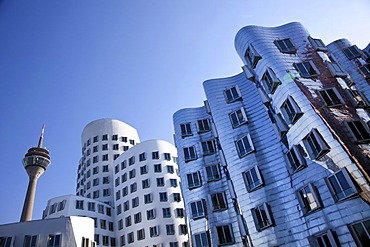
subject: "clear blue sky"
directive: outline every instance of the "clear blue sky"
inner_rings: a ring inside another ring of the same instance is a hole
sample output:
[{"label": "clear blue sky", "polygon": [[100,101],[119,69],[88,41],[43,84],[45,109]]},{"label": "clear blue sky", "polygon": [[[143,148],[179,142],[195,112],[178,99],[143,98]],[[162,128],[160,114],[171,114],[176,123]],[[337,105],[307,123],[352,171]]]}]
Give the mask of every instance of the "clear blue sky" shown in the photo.
[{"label": "clear blue sky", "polygon": [[172,114],[180,108],[200,106],[204,98],[202,82],[208,79],[231,76],[240,72],[242,64],[234,49],[234,38],[238,30],[247,25],[275,26],[294,21],[302,21],[313,37],[322,38],[325,44],[344,37],[363,49],[370,41],[370,0],[355,0],[350,3],[346,0],[308,1],[284,0],[143,0],[0,0],[0,110],[1,116],[0,127],[2,156],[0,186],[0,224],[19,220],[28,181],[26,173],[21,162],[28,148],[37,144],[42,123],[46,124],[44,144],[51,152],[52,164],[39,180],[33,218],[40,218],[48,199],[56,196],[75,193],[76,171],[81,152],[80,137],[83,127],[92,120],[109,117],[121,120],[137,128],[142,140],[163,139],[172,142]]}]

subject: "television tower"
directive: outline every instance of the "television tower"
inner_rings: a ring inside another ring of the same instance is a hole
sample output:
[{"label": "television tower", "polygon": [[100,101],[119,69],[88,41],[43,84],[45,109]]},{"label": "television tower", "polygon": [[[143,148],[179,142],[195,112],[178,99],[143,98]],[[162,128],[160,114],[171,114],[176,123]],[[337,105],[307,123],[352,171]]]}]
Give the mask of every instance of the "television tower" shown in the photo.
[{"label": "television tower", "polygon": [[23,163],[29,177],[29,181],[28,186],[21,217],[20,222],[28,221],[32,220],[32,216],[34,204],[35,195],[37,182],[38,178],[42,175],[50,163],[49,151],[42,147],[43,138],[44,134],[44,126],[43,124],[41,133],[37,147],[33,147],[29,149],[24,158]]}]

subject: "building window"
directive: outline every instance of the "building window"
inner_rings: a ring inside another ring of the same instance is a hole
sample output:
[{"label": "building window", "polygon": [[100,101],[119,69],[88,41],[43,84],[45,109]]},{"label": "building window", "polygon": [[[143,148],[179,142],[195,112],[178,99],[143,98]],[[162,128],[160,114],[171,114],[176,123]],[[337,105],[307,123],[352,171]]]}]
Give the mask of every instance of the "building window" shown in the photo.
[{"label": "building window", "polygon": [[167,168],[167,172],[171,174],[175,173],[174,172],[174,167],[172,165],[168,165]]},{"label": "building window", "polygon": [[159,236],[159,227],[157,226],[153,226],[155,227],[150,227],[149,229],[150,233],[150,237],[154,237]]},{"label": "building window", "polygon": [[217,164],[218,165],[214,164],[216,165],[209,165],[205,167],[207,179],[207,182],[216,181],[220,179],[221,179],[221,173],[220,175],[219,165]]},{"label": "building window", "polygon": [[131,232],[127,234],[127,242],[129,243],[133,243],[134,241],[134,234],[135,233]]},{"label": "building window", "polygon": [[146,159],[146,155],[144,151],[143,153],[139,154],[139,159],[140,163],[141,161],[145,161]]},{"label": "building window", "polygon": [[352,46],[351,46],[347,48],[343,49],[344,54],[346,55],[348,59],[352,59],[361,57],[361,53],[362,53],[360,49],[355,45],[354,45]]},{"label": "building window", "polygon": [[366,64],[364,65],[359,67],[359,68],[361,72],[365,78],[366,79],[370,79],[370,64]]},{"label": "building window", "polygon": [[227,203],[225,192],[221,192],[223,193],[219,193],[211,194],[211,199],[212,203],[213,211],[220,211],[224,210],[228,208]]},{"label": "building window", "polygon": [[224,91],[224,93],[226,100],[227,103],[231,103],[237,100],[240,100],[241,98],[239,90],[237,87],[238,86],[235,86],[231,88]]},{"label": "building window", "polygon": [[300,63],[295,63],[294,66],[303,78],[308,78],[317,77],[319,74],[318,70],[312,61],[308,61]]},{"label": "building window", "polygon": [[137,231],[137,237],[138,241],[145,239],[145,230],[143,229],[141,229]]},{"label": "building window", "polygon": [[61,234],[55,235],[49,234],[48,238],[48,242],[47,246],[50,247],[58,247],[62,246],[62,236]]},{"label": "building window", "polygon": [[288,161],[289,165],[289,169],[291,173],[293,173],[302,169],[305,167],[306,167],[306,162],[302,154],[303,152],[300,145],[293,145],[291,149],[285,155]]},{"label": "building window", "polygon": [[136,197],[132,199],[132,208],[138,207],[139,205],[139,199],[140,198]]},{"label": "building window", "polygon": [[154,202],[153,201],[153,197],[151,193],[147,194],[145,194],[144,197],[144,203],[147,204]]},{"label": "building window", "polygon": [[169,247],[179,247],[178,242],[170,242],[169,245]]},{"label": "building window", "polygon": [[120,203],[117,207],[117,215],[120,215],[122,212],[122,206]]},{"label": "building window", "polygon": [[98,156],[94,156],[93,159],[93,163],[97,163],[98,161]]},{"label": "building window", "polygon": [[174,235],[175,233],[175,231],[174,224],[167,224],[166,227],[166,231],[167,235]]},{"label": "building window", "polygon": [[123,228],[123,221],[121,218],[118,222],[118,230],[122,230]]},{"label": "building window", "polygon": [[121,182],[123,183],[127,181],[127,173],[125,173],[121,175]]},{"label": "building window", "polygon": [[110,196],[110,189],[103,189],[103,197],[107,197]]},{"label": "building window", "polygon": [[330,88],[332,89],[327,89],[318,91],[321,97],[324,101],[327,106],[329,107],[333,107],[342,105],[342,102],[339,96],[338,91],[334,88]]},{"label": "building window", "polygon": [[287,39],[275,40],[274,43],[280,51],[280,52],[285,53],[291,54],[295,54],[297,50],[292,41],[290,38],[285,38]]},{"label": "building window", "polygon": [[112,139],[113,141],[117,141],[118,139],[118,135],[112,135]]},{"label": "building window", "polygon": [[263,182],[262,177],[259,170],[257,166],[255,166],[245,172],[244,175],[246,185],[248,192],[251,192],[263,186]]},{"label": "building window", "polygon": [[313,236],[309,236],[308,241],[309,239],[310,245],[310,246],[329,247],[336,247],[338,246],[336,243],[335,239],[331,230],[327,230],[329,231]]},{"label": "building window", "polygon": [[95,203],[93,202],[88,202],[88,211],[95,211]]},{"label": "building window", "polygon": [[357,194],[357,191],[353,182],[350,176],[345,168],[343,168],[328,177],[327,178],[326,180],[331,193],[335,200],[336,201],[340,201],[348,198],[352,196]]},{"label": "building window", "polygon": [[362,107],[367,107],[370,105],[366,98],[366,97],[363,96],[362,93],[357,90],[351,89],[346,89],[346,94],[347,92],[348,97],[353,105],[355,107],[364,108]]},{"label": "building window", "polygon": [[211,130],[210,124],[210,120],[208,118],[206,119],[197,120],[198,130],[199,133],[202,133],[207,132]]},{"label": "building window", "polygon": [[157,173],[161,173],[162,172],[162,168],[161,164],[154,164],[154,172]]},{"label": "building window", "polygon": [[108,154],[104,154],[102,157],[102,161],[108,161]]},{"label": "building window", "polygon": [[210,246],[209,241],[209,236],[208,232],[204,232],[200,233],[194,234],[194,239],[195,247],[208,247]]},{"label": "building window", "polygon": [[102,214],[104,214],[104,205],[99,204],[98,207],[98,212]]},{"label": "building window", "polygon": [[255,224],[257,231],[260,231],[264,229],[273,225],[273,221],[272,216],[269,207],[270,206],[266,203],[264,203],[252,209],[252,214]]},{"label": "building window", "polygon": [[265,85],[265,87],[269,93],[273,94],[279,85],[281,85],[281,82],[276,76],[272,69],[268,68],[267,68],[266,72],[263,75],[262,80]]},{"label": "building window", "polygon": [[103,142],[104,141],[108,140],[108,135],[106,134],[105,133],[102,137]]},{"label": "building window", "polygon": [[147,165],[143,165],[145,166],[141,166],[140,169],[140,174],[143,175],[148,173],[148,169]]},{"label": "building window", "polygon": [[128,146],[123,146],[123,151],[126,151],[130,148]]},{"label": "building window", "polygon": [[187,230],[187,226],[184,224],[180,224],[179,226],[180,230],[180,234],[185,235],[187,235],[188,231]]},{"label": "building window", "polygon": [[82,200],[76,200],[76,209],[78,209],[83,210],[84,208],[84,201]]},{"label": "building window", "polygon": [[326,64],[328,68],[332,75],[332,76],[336,77],[340,77],[344,78],[347,77],[347,73],[344,71],[343,70],[337,63],[333,62],[326,61]]},{"label": "building window", "polygon": [[88,139],[87,141],[87,145],[88,147],[91,143],[91,139]]},{"label": "building window", "polygon": [[128,227],[132,225],[131,218],[131,216],[129,216],[125,218],[125,226]]},{"label": "building window", "polygon": [[135,162],[135,156],[133,156],[129,158],[129,166],[133,165]]},{"label": "building window", "polygon": [[171,161],[171,154],[169,153],[164,153],[164,159],[168,161]]},{"label": "building window", "polygon": [[147,210],[147,220],[151,220],[156,218],[155,209],[150,209],[152,210]]},{"label": "building window", "polygon": [[170,208],[162,208],[163,218],[171,218],[171,212]]},{"label": "building window", "polygon": [[204,199],[190,203],[190,207],[191,211],[192,219],[196,219],[201,218],[206,216],[206,203]]},{"label": "building window", "polygon": [[241,125],[248,122],[247,117],[245,111],[243,107],[242,107],[237,110],[230,113],[229,115],[231,123],[233,128],[239,127]]},{"label": "building window", "polygon": [[98,151],[98,146],[94,146],[93,149],[93,153],[99,152]]},{"label": "building window", "polygon": [[168,201],[167,192],[159,192],[159,194],[160,202],[164,202]]},{"label": "building window", "polygon": [[66,200],[64,200],[60,202],[59,202],[57,211],[58,210],[59,211],[64,210],[66,204]]},{"label": "building window", "polygon": [[180,124],[181,135],[182,137],[191,136],[192,134],[191,123],[183,123],[185,124]]},{"label": "building window", "polygon": [[102,147],[103,152],[104,151],[108,150],[108,144],[103,144]]},{"label": "building window", "polygon": [[122,197],[124,197],[128,195],[128,187],[127,186],[123,188],[122,191]]},{"label": "building window", "polygon": [[291,96],[288,96],[288,97],[281,107],[281,111],[284,117],[288,123],[293,124],[303,115],[302,111],[300,109],[297,104]]},{"label": "building window", "polygon": [[159,152],[157,151],[153,152],[152,153],[152,159],[159,159]]},{"label": "building window", "polygon": [[136,224],[141,222],[142,221],[141,212],[134,214],[134,223]]},{"label": "building window", "polygon": [[192,189],[202,186],[201,178],[200,173],[199,171],[193,173],[187,174],[188,188],[191,189]]},{"label": "building window", "polygon": [[129,201],[125,201],[123,205],[123,209],[125,213],[127,211],[129,210]]},{"label": "building window", "polygon": [[323,41],[320,39],[313,38],[309,36],[308,39],[311,44],[316,51],[324,51],[324,52],[328,50]]},{"label": "building window", "polygon": [[156,178],[157,183],[157,187],[164,187],[164,178],[163,177],[161,178]]},{"label": "building window", "polygon": [[183,218],[184,216],[184,209],[182,208],[177,208],[175,209],[176,213],[176,217],[179,218]]},{"label": "building window", "polygon": [[135,177],[136,175],[136,171],[137,170],[133,169],[129,171],[129,178],[131,179]]},{"label": "building window", "polygon": [[113,150],[119,150],[119,144],[114,144],[113,146]]},{"label": "building window", "polygon": [[175,179],[170,179],[170,183],[171,187],[177,187],[178,185],[177,180]]},{"label": "building window", "polygon": [[135,145],[135,140],[131,140],[130,138],[129,142],[131,145]]},{"label": "building window", "polygon": [[298,195],[298,199],[304,214],[307,214],[317,210],[321,208],[322,207],[319,199],[319,195],[317,191],[316,187],[312,186],[314,185],[310,183],[309,184],[305,186],[297,192]]},{"label": "building window", "polygon": [[150,187],[150,180],[148,179],[144,179],[146,180],[142,180],[142,188],[145,189]]},{"label": "building window", "polygon": [[303,142],[308,153],[311,159],[319,159],[323,156],[330,151],[330,148],[321,135],[317,130],[318,129],[312,129],[312,130],[303,140]]},{"label": "building window", "polygon": [[56,212],[57,204],[58,203],[55,203],[50,206],[49,214],[52,214]]},{"label": "building window", "polygon": [[218,239],[219,245],[226,245],[234,243],[233,236],[232,228],[231,225],[221,225],[223,226],[218,226],[216,227]]},{"label": "building window", "polygon": [[213,155],[211,154],[215,153],[215,144],[213,140],[208,140],[210,141],[205,141],[201,142],[202,150],[204,156],[209,155]]},{"label": "building window", "polygon": [[350,225],[349,227],[356,243],[357,243],[357,246],[362,247],[369,246],[370,242],[370,221],[369,219],[358,222]]},{"label": "building window", "polygon": [[180,202],[181,201],[181,197],[180,193],[173,193],[173,197],[175,202]]},{"label": "building window", "polygon": [[93,192],[93,199],[99,198],[99,190],[97,190]]},{"label": "building window", "polygon": [[130,193],[136,192],[137,190],[137,183],[136,182],[130,185]]},{"label": "building window", "polygon": [[109,176],[105,176],[107,177],[103,177],[103,184],[109,184]]},{"label": "building window", "polygon": [[109,172],[109,166],[108,165],[104,165],[103,168],[103,172]]},{"label": "building window", "polygon": [[245,59],[249,64],[252,68],[255,68],[259,60],[262,58],[250,43],[249,45],[244,56]]},{"label": "building window", "polygon": [[184,154],[185,162],[189,162],[189,161],[197,159],[195,148],[196,147],[193,146],[189,147],[185,147],[183,150]]},{"label": "building window", "polygon": [[351,121],[345,122],[346,126],[348,126],[349,129],[356,141],[360,143],[368,143],[370,140],[370,134],[368,128],[359,120],[355,121]]},{"label": "building window", "polygon": [[[24,242],[23,247],[36,247],[38,246],[37,239],[38,236],[36,235],[25,235],[24,240]],[[8,245],[5,241],[1,241],[0,239],[0,246],[5,246],[3,247],[11,246],[10,242]]]},{"label": "building window", "polygon": [[249,134],[247,134],[247,135],[235,141],[235,145],[236,145],[239,156],[241,158],[254,151],[254,148]]}]

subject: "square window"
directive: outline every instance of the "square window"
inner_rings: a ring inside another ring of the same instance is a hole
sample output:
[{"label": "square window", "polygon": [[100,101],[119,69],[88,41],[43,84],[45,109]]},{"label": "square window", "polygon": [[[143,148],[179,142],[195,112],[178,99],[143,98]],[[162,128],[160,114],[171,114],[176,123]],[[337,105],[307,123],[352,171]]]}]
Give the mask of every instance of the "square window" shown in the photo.
[{"label": "square window", "polygon": [[143,165],[145,166],[141,166],[140,169],[140,174],[143,175],[148,173],[148,169],[147,165]]},{"label": "square window", "polygon": [[164,159],[168,161],[171,161],[171,154],[169,153],[164,153]]},{"label": "square window", "polygon": [[262,177],[259,170],[257,166],[255,166],[245,172],[244,175],[246,185],[248,192],[251,192],[263,186],[263,182]]},{"label": "square window", "polygon": [[193,146],[189,147],[185,147],[183,150],[184,154],[185,162],[189,162],[189,161],[197,159],[196,150],[195,152],[195,147]]},{"label": "square window", "polygon": [[187,174],[188,188],[191,189],[192,189],[202,186],[201,178],[200,173],[199,171],[196,172]]},{"label": "square window", "polygon": [[[49,234],[48,239],[47,246],[50,247],[58,247],[62,245],[62,236],[61,234],[55,235]],[[10,241],[9,245],[3,245],[6,246],[11,246],[11,241]],[[7,241],[8,243],[8,238]],[[9,238],[11,239],[11,237]]]},{"label": "square window", "polygon": [[218,164],[216,165],[209,165],[205,167],[207,179],[207,182],[216,181],[220,179],[221,179],[221,174],[219,169],[219,165]]},{"label": "square window", "polygon": [[103,172],[109,172],[109,166],[108,165],[104,165],[103,168]]},{"label": "square window", "polygon": [[205,119],[197,120],[198,130],[199,133],[202,133],[210,131],[211,129],[210,119],[206,118],[208,119]]},{"label": "square window", "polygon": [[128,138],[127,140],[127,137],[121,137],[121,141],[123,142],[127,142]]},{"label": "square window", "polygon": [[147,194],[145,194],[144,197],[144,203],[147,204],[154,202],[153,201],[153,197],[151,193]]},{"label": "square window", "polygon": [[262,79],[264,85],[267,90],[267,92],[273,94],[276,90],[279,85],[281,85],[281,81],[277,78],[275,74],[271,68],[267,68],[266,72],[263,74]]},{"label": "square window", "polygon": [[169,245],[169,247],[179,247],[178,242],[170,242]]},{"label": "square window", "polygon": [[275,40],[274,43],[280,51],[280,52],[285,53],[291,54],[295,54],[297,50],[292,41],[290,38],[285,38],[287,39]]},{"label": "square window", "polygon": [[289,165],[289,169],[290,173],[293,173],[298,171],[306,167],[306,162],[303,156],[303,151],[300,145],[293,145],[291,149],[287,152],[285,156],[287,160]]},{"label": "square window", "polygon": [[161,173],[162,172],[162,168],[161,164],[154,164],[154,172],[157,173]]},{"label": "square window", "polygon": [[247,134],[247,135],[241,138],[236,141],[235,142],[236,147],[240,158],[241,158],[254,151],[254,148],[249,134]]},{"label": "square window", "polygon": [[230,113],[229,115],[231,123],[233,128],[236,128],[248,122],[247,117],[245,111],[243,107],[242,107],[237,110]]},{"label": "square window", "polygon": [[332,62],[327,61],[325,62],[328,68],[332,75],[332,76],[336,77],[340,77],[343,78],[347,77],[347,73],[337,64],[338,63]]},{"label": "square window", "polygon": [[[38,235],[32,235],[34,236],[29,235],[25,235],[24,239],[24,243],[23,247],[37,247],[38,245],[37,241]],[[8,246],[13,246],[9,240],[7,242],[7,238],[12,238],[10,237],[0,237],[0,245],[5,247]]]},{"label": "square window", "polygon": [[347,48],[343,49],[344,54],[346,55],[349,60],[361,57],[362,52],[356,45],[352,45],[354,46],[351,46]]},{"label": "square window", "polygon": [[164,187],[164,178],[162,177],[163,178],[158,178],[156,179],[157,183],[157,187]]},{"label": "square window", "polygon": [[204,199],[200,200],[194,202],[191,202],[190,205],[192,219],[196,219],[201,218],[206,216],[206,203]]},{"label": "square window", "polygon": [[76,200],[76,209],[78,209],[83,210],[84,208],[84,201],[82,200]]},{"label": "square window", "polygon": [[135,145],[135,140],[131,140],[130,138],[129,142],[131,145]]},{"label": "square window", "polygon": [[88,211],[95,211],[95,203],[93,202],[88,202]]},{"label": "square window", "polygon": [[175,202],[180,202],[181,201],[181,197],[180,193],[173,193],[173,197]]},{"label": "square window", "polygon": [[112,139],[113,141],[117,141],[118,139],[118,135],[112,135]]},{"label": "square window", "polygon": [[225,192],[221,192],[223,193],[218,193],[212,194],[210,195],[213,209],[213,211],[220,211],[224,210],[228,208],[227,203]]},{"label": "square window", "polygon": [[103,177],[103,184],[109,184],[109,176],[105,176],[107,177]]},{"label": "square window", "polygon": [[183,218],[184,216],[184,209],[182,208],[176,208],[175,212],[176,210],[176,217],[179,218]]},{"label": "square window", "polygon": [[312,60],[300,63],[295,63],[294,66],[303,78],[308,78],[317,77],[319,74],[318,70],[312,61],[310,61]]},{"label": "square window", "polygon": [[314,159],[319,159],[330,151],[330,148],[321,135],[317,130],[318,129],[312,129],[311,131],[303,140],[304,145],[311,159],[316,160]]},{"label": "square window", "polygon": [[345,89],[347,95],[354,107],[358,108],[362,108],[369,107],[370,105],[366,98],[360,91],[353,89]]},{"label": "square window", "polygon": [[102,147],[103,152],[104,151],[108,150],[108,144],[103,144]]},{"label": "square window", "polygon": [[159,192],[160,203],[161,202],[167,202],[168,201],[167,192]]},{"label": "square window", "polygon": [[170,179],[170,183],[171,187],[177,187],[178,185],[177,180],[175,179]]},{"label": "square window", "polygon": [[273,225],[273,221],[272,216],[269,207],[270,206],[266,203],[264,203],[252,209],[252,214],[255,224],[257,231],[260,231],[264,229]]},{"label": "square window", "polygon": [[168,165],[167,168],[167,172],[171,174],[175,173],[174,172],[174,167],[172,165]]},{"label": "square window", "polygon": [[114,144],[113,146],[113,150],[119,150],[119,144]]},{"label": "square window", "polygon": [[318,91],[320,96],[328,107],[333,107],[342,105],[342,102],[339,95],[338,91],[334,88],[329,88],[331,89],[327,89]]},{"label": "square window", "polygon": [[237,100],[240,100],[241,98],[239,90],[236,85],[233,87],[229,89],[227,89],[224,91],[224,95],[227,103],[231,103]]},{"label": "square window", "polygon": [[159,152],[157,151],[153,152],[152,153],[152,159],[159,159]]},{"label": "square window", "polygon": [[123,151],[126,151],[130,148],[128,146],[123,146]]},{"label": "square window", "polygon": [[319,234],[314,235],[316,236],[309,236],[308,241],[309,239],[310,245],[310,246],[314,247],[315,246],[320,246],[326,247],[326,246],[331,247],[335,247],[339,246],[337,245],[332,232],[331,230],[327,230],[329,231]]},{"label": "square window", "polygon": [[104,141],[108,140],[108,135],[106,134],[102,136],[102,140]]},{"label": "square window", "polygon": [[113,156],[113,160],[115,160],[121,155],[119,154],[114,154]]},{"label": "square window", "polygon": [[317,210],[321,208],[322,207],[319,199],[319,195],[316,188],[311,183],[305,186],[297,192],[299,201],[304,214],[307,214]]},{"label": "square window", "polygon": [[221,225],[223,226],[218,226],[216,227],[219,244],[220,245],[226,245],[234,243],[233,236],[232,228],[231,225]]},{"label": "square window", "polygon": [[204,157],[206,155],[213,155],[211,154],[215,153],[215,144],[213,140],[211,140],[207,141],[201,142],[202,149]]},{"label": "square window", "polygon": [[345,168],[343,168],[328,177],[327,178],[326,180],[331,193],[335,200],[335,201],[339,201],[344,200],[352,196],[357,194],[357,191],[355,186],[350,176]]},{"label": "square window", "polygon": [[182,137],[191,136],[192,134],[191,123],[183,123],[185,124],[180,124],[180,128],[181,134]]}]

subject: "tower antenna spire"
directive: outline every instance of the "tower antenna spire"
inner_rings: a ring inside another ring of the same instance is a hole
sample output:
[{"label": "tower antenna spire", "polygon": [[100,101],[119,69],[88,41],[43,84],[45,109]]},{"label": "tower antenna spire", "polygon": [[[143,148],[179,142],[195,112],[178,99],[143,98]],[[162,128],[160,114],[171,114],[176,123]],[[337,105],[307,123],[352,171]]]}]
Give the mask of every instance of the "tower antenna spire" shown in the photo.
[{"label": "tower antenna spire", "polygon": [[42,128],[38,144],[39,149],[40,148],[42,148],[42,146],[44,134],[45,125],[43,124],[42,123]]}]

